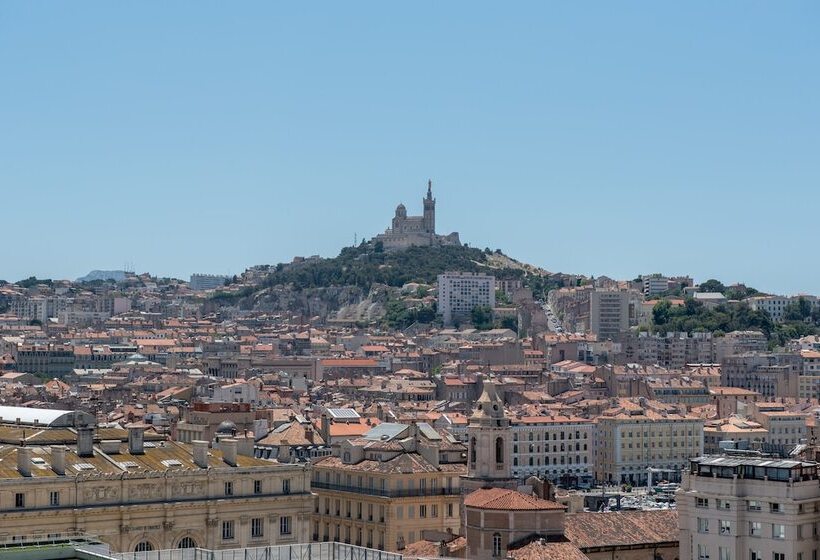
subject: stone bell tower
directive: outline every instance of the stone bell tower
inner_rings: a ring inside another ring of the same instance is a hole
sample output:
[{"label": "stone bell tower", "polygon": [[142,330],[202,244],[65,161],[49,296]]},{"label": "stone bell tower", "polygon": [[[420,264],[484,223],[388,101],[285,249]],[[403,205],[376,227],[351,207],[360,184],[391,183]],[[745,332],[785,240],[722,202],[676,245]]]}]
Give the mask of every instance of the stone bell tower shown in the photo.
[{"label": "stone bell tower", "polygon": [[432,195],[432,181],[428,179],[428,188],[426,197],[423,200],[423,220],[425,232],[432,235],[435,234],[435,208],[436,202]]},{"label": "stone bell tower", "polygon": [[511,476],[511,436],[510,421],[505,414],[502,397],[499,393],[500,385],[493,380],[485,379],[482,393],[476,403],[473,413],[470,417],[467,430],[468,440],[468,474],[461,479],[465,493],[485,486],[517,489],[517,481]]}]

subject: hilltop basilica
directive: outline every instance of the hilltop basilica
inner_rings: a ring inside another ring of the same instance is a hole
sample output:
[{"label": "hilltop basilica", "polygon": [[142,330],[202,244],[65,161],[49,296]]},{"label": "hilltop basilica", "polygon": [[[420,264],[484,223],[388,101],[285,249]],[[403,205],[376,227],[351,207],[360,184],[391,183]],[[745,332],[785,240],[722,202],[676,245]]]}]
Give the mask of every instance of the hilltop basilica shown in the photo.
[{"label": "hilltop basilica", "polygon": [[402,249],[412,246],[431,246],[460,245],[459,234],[455,232],[445,235],[438,235],[435,231],[435,209],[436,201],[432,195],[432,182],[428,181],[427,195],[423,200],[423,216],[408,216],[406,208],[402,203],[397,207],[392,222],[392,227],[388,228],[385,232],[374,237],[373,242],[381,241],[385,250],[393,250]]}]

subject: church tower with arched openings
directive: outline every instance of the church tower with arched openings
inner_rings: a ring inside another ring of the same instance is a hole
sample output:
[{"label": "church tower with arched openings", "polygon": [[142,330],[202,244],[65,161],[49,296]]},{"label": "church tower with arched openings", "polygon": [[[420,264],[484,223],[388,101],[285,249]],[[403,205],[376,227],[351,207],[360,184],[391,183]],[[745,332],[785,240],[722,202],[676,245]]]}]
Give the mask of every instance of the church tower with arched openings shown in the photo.
[{"label": "church tower with arched openings", "polygon": [[505,415],[503,398],[499,391],[501,386],[491,379],[485,379],[482,392],[469,419],[467,430],[468,440],[468,474],[462,478],[462,487],[466,493],[484,487],[497,487],[517,489],[517,481],[512,477],[511,470],[512,461],[511,454],[512,450],[510,420]]}]

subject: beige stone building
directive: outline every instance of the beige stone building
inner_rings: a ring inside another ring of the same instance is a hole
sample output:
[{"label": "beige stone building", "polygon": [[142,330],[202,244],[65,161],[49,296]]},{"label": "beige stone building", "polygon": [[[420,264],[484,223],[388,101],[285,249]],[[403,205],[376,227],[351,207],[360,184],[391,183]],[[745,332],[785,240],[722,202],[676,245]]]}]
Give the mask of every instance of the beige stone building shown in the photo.
[{"label": "beige stone building", "polygon": [[648,482],[648,468],[666,470],[662,476],[672,481],[678,480],[681,471],[687,467],[690,458],[699,456],[703,453],[704,439],[704,420],[672,405],[649,401],[642,399],[615,399],[613,405],[596,419],[597,427],[595,458],[596,481],[602,482],[644,485]]},{"label": "beige stone building", "polygon": [[64,425],[86,418],[72,412],[20,408],[15,414],[19,421],[12,425],[0,425],[0,539],[26,535],[46,536],[60,533],[81,532],[98,537],[116,551],[124,552],[195,547],[218,549],[302,542],[309,538],[309,519],[312,503],[308,470],[304,466],[279,464],[239,454],[240,447],[253,449],[232,439],[221,440],[221,451],[209,450],[207,442],[195,442],[191,445],[145,437],[142,426],[127,430]]},{"label": "beige stone building", "polygon": [[312,488],[316,498],[312,522],[312,537],[314,541],[336,541],[388,551],[402,550],[407,544],[423,538],[425,534],[458,534],[460,527],[460,478],[465,472],[465,447],[455,437],[440,433],[427,424],[404,424],[382,423],[363,436],[334,446],[333,455],[316,460],[313,469]]},{"label": "beige stone building", "polygon": [[817,526],[820,516],[820,486],[818,482],[818,465],[813,462],[764,458],[752,458],[728,456],[709,456],[692,460],[677,497],[680,528],[680,560],[808,560],[816,558],[818,549]]}]

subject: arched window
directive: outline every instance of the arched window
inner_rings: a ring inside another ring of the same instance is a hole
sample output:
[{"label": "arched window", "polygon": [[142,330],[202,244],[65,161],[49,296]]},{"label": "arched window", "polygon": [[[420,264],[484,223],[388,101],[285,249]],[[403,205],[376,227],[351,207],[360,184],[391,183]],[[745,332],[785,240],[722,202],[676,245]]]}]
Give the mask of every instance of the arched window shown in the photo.
[{"label": "arched window", "polygon": [[476,461],[476,439],[475,437],[471,438],[470,447],[470,461],[473,463],[477,462]]},{"label": "arched window", "polygon": [[[189,536],[186,536],[179,541],[177,548],[181,549],[192,548],[196,548],[197,545],[193,538]],[[318,534],[318,529],[317,532]]]},{"label": "arched window", "polygon": [[495,449],[496,463],[504,463],[504,441],[502,437],[497,437],[495,444]]},{"label": "arched window", "polygon": [[498,533],[494,533],[492,539],[493,554],[492,552],[493,557],[501,557],[501,535]]},{"label": "arched window", "polygon": [[135,548],[135,552],[139,553],[142,552],[149,552],[154,550],[153,546],[150,542],[146,541],[141,541],[143,542],[138,543],[136,547]]}]

